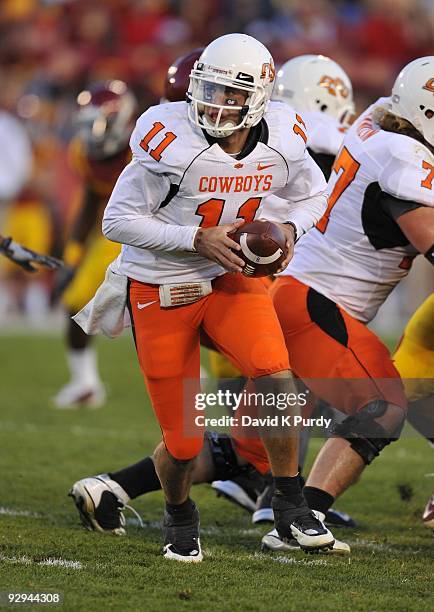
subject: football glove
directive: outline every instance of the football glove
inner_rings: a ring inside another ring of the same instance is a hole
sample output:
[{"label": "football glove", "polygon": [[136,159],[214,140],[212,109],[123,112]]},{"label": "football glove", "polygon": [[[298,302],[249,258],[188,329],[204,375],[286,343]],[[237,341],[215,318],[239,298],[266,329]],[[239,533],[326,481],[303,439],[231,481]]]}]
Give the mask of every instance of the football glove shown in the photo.
[{"label": "football glove", "polygon": [[15,242],[9,237],[0,242],[0,252],[4,254],[9,259],[20,266],[25,270],[29,272],[36,272],[38,268],[32,264],[36,264],[51,269],[56,269],[63,266],[63,262],[53,257],[45,255],[42,255]]}]

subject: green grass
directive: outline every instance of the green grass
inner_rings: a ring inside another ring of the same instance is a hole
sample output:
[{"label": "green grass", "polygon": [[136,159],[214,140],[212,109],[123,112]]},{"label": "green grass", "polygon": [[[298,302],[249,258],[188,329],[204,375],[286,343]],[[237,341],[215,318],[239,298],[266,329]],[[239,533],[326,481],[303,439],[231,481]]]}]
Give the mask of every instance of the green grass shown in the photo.
[{"label": "green grass", "polygon": [[[342,497],[337,506],[353,515],[360,525],[356,530],[334,533],[352,545],[351,558],[308,556],[298,553],[286,557],[261,554],[258,546],[265,528],[252,527],[248,514],[216,497],[208,485],[196,487],[192,493],[201,510],[205,561],[193,567],[166,561],[160,555],[161,533],[158,527],[162,512],[162,493],[154,493],[133,502],[147,524],[145,531],[130,523],[127,538],[116,538],[89,533],[80,526],[74,506],[66,494],[72,482],[84,476],[120,468],[152,452],[160,434],[149,405],[131,342],[126,338],[114,342],[99,340],[101,369],[109,390],[109,400],[104,410],[53,411],[48,400],[67,378],[61,339],[43,336],[0,337],[1,390],[0,442],[0,590],[29,591],[60,590],[64,595],[63,610],[269,610],[427,610],[432,604],[434,545],[429,532],[420,525],[420,514],[433,485],[423,474],[432,471],[432,453],[423,440],[410,436],[389,447],[367,471],[360,484]],[[80,568],[40,565],[47,557],[80,562]],[[402,500],[397,488],[408,484],[412,490],[408,500]],[[318,449],[321,440],[313,440],[311,455]]]}]

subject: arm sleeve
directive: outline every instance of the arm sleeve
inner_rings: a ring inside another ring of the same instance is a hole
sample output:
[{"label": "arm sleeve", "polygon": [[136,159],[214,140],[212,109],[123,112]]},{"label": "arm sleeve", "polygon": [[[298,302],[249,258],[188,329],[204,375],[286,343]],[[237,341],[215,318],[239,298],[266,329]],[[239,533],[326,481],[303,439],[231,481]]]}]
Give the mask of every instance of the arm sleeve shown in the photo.
[{"label": "arm sleeve", "polygon": [[312,228],[321,218],[326,211],[327,205],[327,200],[326,183],[324,177],[320,168],[313,160],[307,151],[305,150],[303,157],[295,162],[290,162],[290,177],[286,186],[275,194],[288,202],[288,211],[287,220],[295,224],[298,238]]},{"label": "arm sleeve", "polygon": [[105,236],[112,241],[140,248],[170,251],[194,251],[193,243],[198,228],[194,226],[187,226],[171,225],[160,220],[156,216],[159,207],[168,193],[170,186],[170,182],[167,176],[150,171],[140,160],[134,159],[123,171],[116,184],[105,211],[102,224],[102,230]]}]

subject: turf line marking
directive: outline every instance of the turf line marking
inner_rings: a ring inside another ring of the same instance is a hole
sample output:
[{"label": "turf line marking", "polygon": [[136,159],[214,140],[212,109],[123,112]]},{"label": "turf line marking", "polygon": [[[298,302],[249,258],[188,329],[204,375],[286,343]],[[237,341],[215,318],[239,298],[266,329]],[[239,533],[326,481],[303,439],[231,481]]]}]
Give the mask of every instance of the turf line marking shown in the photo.
[{"label": "turf line marking", "polygon": [[51,558],[51,557],[37,561],[27,556],[23,556],[17,557],[14,556],[10,557],[0,554],[0,561],[7,563],[15,564],[60,567],[62,568],[79,570],[85,567],[81,562],[77,561],[65,560],[61,558]]},{"label": "turf line marking", "polygon": [[272,556],[267,554],[259,553],[255,553],[249,556],[255,560],[265,561],[269,562],[270,560],[278,563],[285,564],[291,564],[311,566],[323,565],[324,566],[328,565],[327,560],[323,559],[298,559],[294,557],[284,556]]},{"label": "turf line marking", "polygon": [[23,516],[21,517],[38,518],[42,518],[42,515],[38,514],[38,513],[26,510],[19,510],[11,508],[0,506],[0,515],[13,516],[18,517]]}]

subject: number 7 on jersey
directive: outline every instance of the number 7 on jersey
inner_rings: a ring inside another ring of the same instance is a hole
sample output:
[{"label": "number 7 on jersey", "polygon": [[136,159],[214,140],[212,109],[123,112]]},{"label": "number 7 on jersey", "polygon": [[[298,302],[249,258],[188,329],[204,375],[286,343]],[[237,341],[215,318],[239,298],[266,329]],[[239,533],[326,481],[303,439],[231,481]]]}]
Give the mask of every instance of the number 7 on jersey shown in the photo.
[{"label": "number 7 on jersey", "polygon": [[337,173],[342,171],[335,184],[332,193],[329,195],[327,209],[325,213],[315,227],[322,233],[325,233],[329,221],[329,217],[332,209],[341,195],[353,181],[360,167],[360,163],[353,158],[347,148],[344,146],[339,155],[333,163],[332,170]]}]

